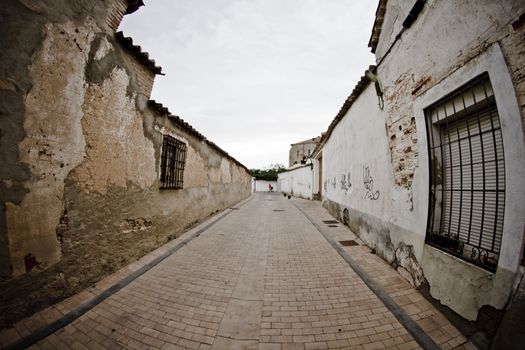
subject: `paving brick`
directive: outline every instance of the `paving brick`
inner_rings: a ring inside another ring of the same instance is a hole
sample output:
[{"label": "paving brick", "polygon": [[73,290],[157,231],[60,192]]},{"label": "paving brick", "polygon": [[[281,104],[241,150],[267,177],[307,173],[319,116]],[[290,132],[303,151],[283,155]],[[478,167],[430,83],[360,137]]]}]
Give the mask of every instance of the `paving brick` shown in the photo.
[{"label": "paving brick", "polygon": [[[270,350],[335,349],[418,348],[417,343],[376,296],[292,203],[298,205],[322,225],[322,220],[330,217],[319,203],[294,199],[287,201],[277,195],[260,194],[238,210],[234,211],[158,265],[63,329],[36,344],[33,348],[122,348],[203,349],[240,348]],[[387,264],[363,246],[347,248],[358,263],[442,347],[470,346],[453,325]],[[203,226],[198,226],[172,242],[97,284],[97,290],[87,290],[0,333],[0,345],[4,346],[46,324],[79,305],[151,260],[169,246],[173,246]],[[357,239],[346,227],[341,225],[331,231],[336,240]],[[273,209],[286,210],[284,216]]]}]

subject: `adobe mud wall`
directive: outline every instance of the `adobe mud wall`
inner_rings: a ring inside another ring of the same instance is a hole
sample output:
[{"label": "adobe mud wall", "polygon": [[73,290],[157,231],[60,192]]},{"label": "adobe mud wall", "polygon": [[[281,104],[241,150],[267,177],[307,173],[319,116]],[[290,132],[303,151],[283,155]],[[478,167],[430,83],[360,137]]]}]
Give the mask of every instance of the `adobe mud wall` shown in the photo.
[{"label": "adobe mud wall", "polygon": [[[114,33],[128,5],[128,1],[118,0],[105,2],[48,0],[39,2],[8,0],[0,11],[0,45],[3,49],[0,62],[0,203],[0,328],[85,288],[110,273],[163,244],[200,220],[249,196],[251,179],[246,169],[196,133],[182,129],[168,117],[161,115],[147,104],[155,73],[146,67],[117,40]],[[159,190],[160,158],[163,134],[170,134],[185,142],[188,148],[183,190]]]}]

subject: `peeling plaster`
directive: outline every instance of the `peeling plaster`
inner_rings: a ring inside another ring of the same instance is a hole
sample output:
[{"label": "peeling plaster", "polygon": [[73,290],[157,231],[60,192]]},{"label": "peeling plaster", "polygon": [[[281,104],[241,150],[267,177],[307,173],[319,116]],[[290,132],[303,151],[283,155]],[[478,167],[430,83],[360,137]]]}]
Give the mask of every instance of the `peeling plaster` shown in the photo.
[{"label": "peeling plaster", "polygon": [[221,171],[221,181],[224,183],[231,183],[232,181],[232,175],[230,169],[230,163],[227,159],[223,158],[221,161],[220,167]]},{"label": "peeling plaster", "polygon": [[83,116],[82,101],[85,93],[84,68],[87,59],[86,54],[93,38],[92,29],[94,24],[88,19],[86,24],[79,29],[71,22],[60,24],[46,24],[47,35],[40,49],[35,53],[30,70],[34,85],[25,100],[26,113],[24,125],[26,136],[19,145],[20,161],[28,165],[33,176],[25,185],[29,191],[20,205],[6,202],[6,218],[8,230],[19,234],[9,236],[9,247],[12,258],[13,275],[19,275],[25,272],[24,257],[30,253],[41,262],[40,267],[45,268],[57,262],[61,258],[60,248],[55,231],[63,211],[64,181],[70,171],[83,160],[84,139],[80,122]]},{"label": "peeling plaster", "polygon": [[100,41],[99,47],[98,48],[94,56],[95,61],[96,60],[100,60],[106,56],[109,52],[113,50],[113,48],[109,42],[108,41],[106,37],[103,37]]},{"label": "peeling plaster", "polygon": [[111,186],[127,187],[127,182],[130,181],[144,188],[152,186],[156,180],[155,155],[153,143],[144,136],[142,119],[135,107],[135,95],[128,97],[126,91],[129,81],[129,77],[124,69],[115,68],[108,79],[101,84],[90,84],[87,89],[83,105],[85,116],[82,122],[86,143],[86,160],[72,172],[72,176],[85,191],[95,191],[102,194],[106,193]]}]

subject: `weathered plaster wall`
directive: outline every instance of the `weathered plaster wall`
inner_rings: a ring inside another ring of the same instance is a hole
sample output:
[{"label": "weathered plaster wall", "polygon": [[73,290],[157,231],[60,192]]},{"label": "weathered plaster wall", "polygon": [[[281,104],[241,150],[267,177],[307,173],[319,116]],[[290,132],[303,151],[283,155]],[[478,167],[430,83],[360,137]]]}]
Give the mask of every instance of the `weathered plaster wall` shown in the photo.
[{"label": "weathered plaster wall", "polygon": [[291,170],[278,174],[278,186],[280,191],[298,197],[308,199],[312,199],[313,191],[312,193],[313,181],[313,172],[309,164],[305,166],[301,166]]},{"label": "weathered plaster wall", "polygon": [[[168,117],[161,116],[147,105],[154,75],[115,39],[113,32],[125,10],[125,2],[63,2],[56,0],[33,2],[9,0],[0,11],[0,42],[5,50],[0,59],[0,143],[1,166],[0,171],[0,257],[2,279],[0,283],[0,328],[94,283],[104,276],[163,244],[200,220],[249,196],[251,189],[251,177],[246,170],[207,141],[191,132],[181,128]],[[160,157],[164,132],[183,140],[188,146],[183,190],[159,190]]]},{"label": "weathered plaster wall", "polygon": [[[403,32],[400,41],[394,39],[401,30],[401,24],[414,2],[389,1],[376,52],[378,76],[385,94],[386,127],[392,171],[392,198],[397,199],[390,215],[395,225],[424,236],[428,204],[428,172],[426,136],[423,109],[484,71],[466,67],[477,67],[484,62],[492,82],[497,81],[500,97],[495,96],[499,112],[508,115],[501,118],[504,141],[507,188],[511,188],[512,193],[507,193],[503,240],[508,243],[502,246],[497,274],[481,271],[474,266],[418,243],[413,243],[415,255],[423,267],[432,295],[468,319],[476,319],[478,311],[484,304],[502,309],[509,297],[523,242],[523,215],[516,212],[516,207],[523,214],[524,185],[522,180],[524,172],[524,158],[523,133],[515,133],[523,128],[525,97],[524,70],[525,26],[516,22],[525,9],[523,1],[494,2],[490,1],[465,1],[461,2],[429,1],[413,25]],[[502,60],[493,55],[489,59],[483,58],[490,50],[499,50]],[[461,299],[464,294],[472,296],[468,303]],[[455,84],[448,84],[447,79]]]},{"label": "weathered plaster wall", "polygon": [[32,174],[31,179],[24,184],[28,192],[21,204],[6,203],[6,219],[8,229],[18,235],[8,235],[13,275],[19,275],[26,272],[25,260],[28,255],[34,256],[41,269],[45,268],[57,262],[61,255],[59,243],[55,231],[64,210],[63,203],[64,180],[72,169],[83,161],[85,143],[80,122],[83,116],[82,103],[85,92],[83,69],[86,63],[85,51],[92,41],[92,23],[87,23],[77,29],[75,24],[67,22],[62,24],[47,24],[44,29],[46,37],[39,51],[35,53],[29,71],[34,85],[25,98],[25,112],[24,128],[26,135],[19,145],[20,162],[28,165]]},{"label": "weathered plaster wall", "polygon": [[[399,197],[392,185],[393,180],[388,141],[385,131],[385,113],[378,108],[375,87],[370,83],[353,104],[345,116],[337,125],[323,147],[322,173],[323,177],[323,203],[332,214],[345,224],[379,255],[396,268],[408,281],[417,287],[423,281],[422,271],[415,257],[421,257],[424,237],[424,233],[413,230],[410,225],[398,226],[399,218],[393,216],[393,208],[399,205],[399,201],[410,202],[410,197]],[[418,220],[417,212],[410,208],[401,218],[405,222]]]}]

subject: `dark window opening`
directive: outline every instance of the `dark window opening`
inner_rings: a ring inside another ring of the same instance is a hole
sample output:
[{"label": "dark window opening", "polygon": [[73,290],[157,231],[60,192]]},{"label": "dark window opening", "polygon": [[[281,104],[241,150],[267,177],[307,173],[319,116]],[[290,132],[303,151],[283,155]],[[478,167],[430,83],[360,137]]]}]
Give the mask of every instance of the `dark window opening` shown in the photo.
[{"label": "dark window opening", "polygon": [[168,135],[164,135],[163,140],[161,160],[160,185],[160,189],[183,189],[183,178],[186,154],[186,144],[183,142]]},{"label": "dark window opening", "polygon": [[430,244],[491,271],[496,271],[500,251],[503,229],[505,194],[505,168],[502,136],[499,117],[491,84],[488,75],[484,74],[464,86],[425,110],[429,149],[430,179],[430,202],[426,241]]}]

